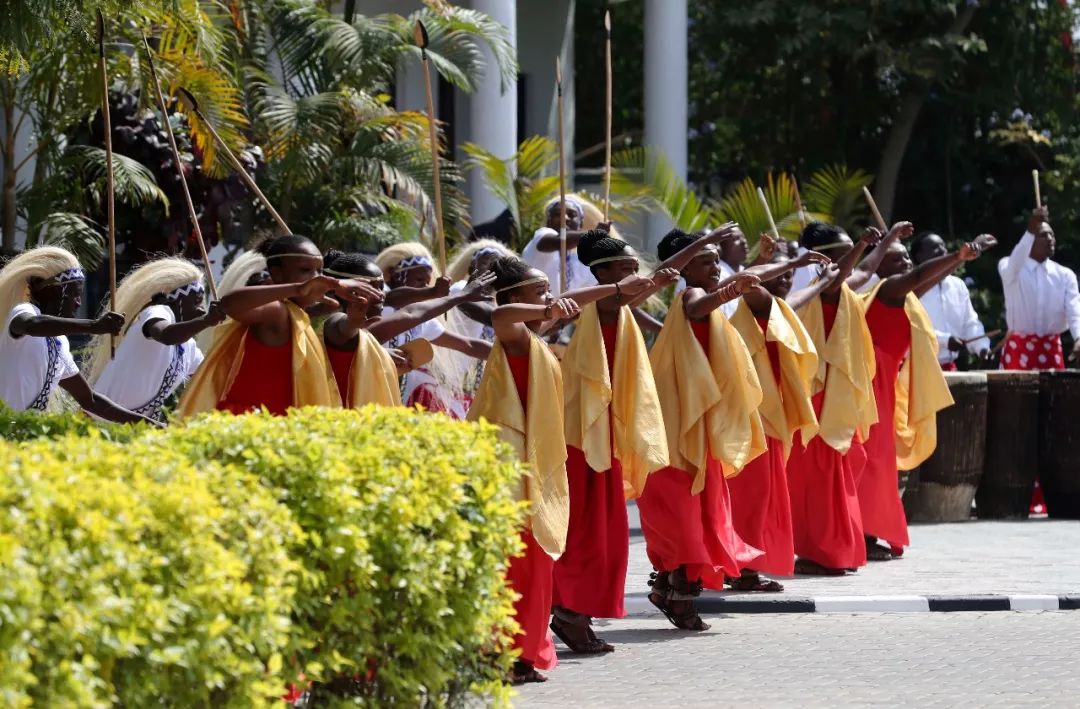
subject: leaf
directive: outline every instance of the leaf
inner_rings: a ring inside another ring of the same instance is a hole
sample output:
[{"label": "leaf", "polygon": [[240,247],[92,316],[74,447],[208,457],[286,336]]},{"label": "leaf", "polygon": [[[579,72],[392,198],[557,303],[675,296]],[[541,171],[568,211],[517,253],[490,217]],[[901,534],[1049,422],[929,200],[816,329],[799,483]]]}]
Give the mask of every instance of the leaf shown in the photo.
[{"label": "leaf", "polygon": [[[118,201],[135,206],[149,205],[154,202],[160,203],[168,212],[169,202],[165,194],[158,186],[152,172],[146,167],[132,158],[113,152],[113,179],[115,196]],[[74,172],[87,182],[98,205],[104,204],[107,174],[106,153],[103,148],[85,145],[74,145],[66,150],[62,159],[63,167]]]},{"label": "leaf", "polygon": [[675,171],[662,151],[650,146],[619,151],[612,156],[611,194],[621,199],[650,205],[652,209],[662,212],[678,229],[689,232],[697,231],[713,221],[715,216],[710,209],[703,204],[697,195]]},{"label": "leaf", "polygon": [[862,190],[873,182],[873,176],[862,170],[852,170],[844,165],[834,164],[813,173],[805,186],[803,195],[806,202],[805,206],[820,219],[840,226],[850,233],[855,233],[859,225],[865,223],[868,208],[864,200]]},{"label": "leaf", "polygon": [[65,248],[72,252],[83,266],[92,271],[100,265],[104,254],[105,240],[103,234],[104,228],[81,215],[67,212],[54,212],[46,216],[42,223],[27,232],[37,236],[33,243],[27,243],[28,246],[50,245]]}]

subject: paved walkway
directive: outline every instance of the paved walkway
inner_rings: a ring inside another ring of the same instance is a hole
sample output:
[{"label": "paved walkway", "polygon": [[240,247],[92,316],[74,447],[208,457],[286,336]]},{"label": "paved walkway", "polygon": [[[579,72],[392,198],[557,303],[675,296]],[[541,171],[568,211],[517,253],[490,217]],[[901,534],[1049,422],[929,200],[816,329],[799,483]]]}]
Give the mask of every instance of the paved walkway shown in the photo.
[{"label": "paved walkway", "polygon": [[597,630],[618,647],[614,654],[590,658],[562,657],[547,683],[522,687],[514,705],[521,707],[711,707],[740,705],[750,707],[853,707],[888,706],[953,707],[1076,706],[1080,689],[1080,611],[986,613],[735,615],[709,619],[714,628],[698,635],[673,630],[662,618],[635,617],[606,623]]}]

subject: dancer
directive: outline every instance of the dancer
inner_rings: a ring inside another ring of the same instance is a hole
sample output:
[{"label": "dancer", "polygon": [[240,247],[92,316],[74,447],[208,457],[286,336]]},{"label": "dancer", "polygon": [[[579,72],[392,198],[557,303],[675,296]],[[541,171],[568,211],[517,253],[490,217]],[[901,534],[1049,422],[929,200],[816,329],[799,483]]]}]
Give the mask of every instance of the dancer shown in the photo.
[{"label": "dancer", "polygon": [[866,455],[861,443],[868,438],[871,426],[877,422],[877,408],[873,393],[873,380],[876,369],[873,343],[863,315],[862,302],[849,285],[849,279],[866,280],[867,272],[851,275],[866,249],[878,246],[882,234],[871,227],[855,245],[840,228],[814,221],[803,230],[802,244],[809,249],[831,248],[829,252],[839,257],[835,274],[819,282],[828,284],[819,295],[794,305],[818,353],[818,365],[812,386],[814,412],[818,420],[818,431],[810,437],[796,432],[787,466],[796,574],[839,575],[866,565],[866,551],[856,482],[865,465]]},{"label": "dancer", "polygon": [[83,410],[107,420],[124,423],[151,421],[144,416],[121,407],[106,396],[96,393],[79,372],[70,351],[67,335],[118,335],[123,327],[124,315],[107,311],[94,320],[76,319],[85,283],[85,275],[76,257],[66,250],[56,247],[39,247],[19,254],[0,270],[0,310],[4,315],[4,325],[0,337],[0,403],[16,411],[31,410],[46,411],[58,385],[70,395]]},{"label": "dancer", "polygon": [[[433,318],[392,338],[383,345],[389,348],[398,348],[415,339],[427,339],[435,348],[435,357],[429,364],[406,373],[401,381],[401,398],[406,406],[422,405],[426,410],[444,413],[456,419],[463,419],[471,402],[464,391],[465,369],[456,365],[454,358],[446,350],[462,353],[474,359],[485,360],[490,353],[491,343],[482,340],[463,337],[447,330],[442,319]],[[394,245],[384,250],[375,258],[390,288],[383,306],[383,315],[389,315],[399,308],[433,298],[441,298],[449,295],[450,281],[438,274],[431,256],[421,243],[408,242]]]},{"label": "dancer", "polygon": [[[545,213],[546,225],[535,231],[531,239],[522,250],[522,259],[532,267],[542,271],[546,274],[556,292],[561,287],[560,271],[561,267],[560,256],[560,202],[558,198],[548,203]],[[584,227],[585,214],[583,205],[578,198],[568,195],[566,199],[566,213],[567,289],[596,285],[597,281],[590,269],[582,262],[577,251],[579,241],[587,232]]]},{"label": "dancer", "polygon": [[297,235],[286,235],[267,240],[258,248],[268,264],[269,285],[239,287],[222,297],[221,306],[230,319],[222,328],[206,358],[183,394],[178,411],[182,417],[216,409],[244,414],[264,407],[271,414],[284,415],[289,407],[312,406],[340,406],[341,402],[325,352],[303,308],[325,301],[337,305],[326,296],[331,291],[351,302],[380,299],[382,294],[363,282],[337,279],[319,274],[323,265],[322,254],[308,238]]},{"label": "dancer", "polygon": [[553,669],[557,659],[547,623],[552,608],[552,562],[565,551],[570,507],[566,468],[566,446],[562,424],[563,384],[559,363],[537,334],[558,321],[578,315],[578,302],[586,304],[621,291],[631,294],[648,286],[648,280],[634,275],[615,285],[597,286],[565,293],[567,297],[554,300],[547,275],[515,257],[501,257],[492,264],[495,281],[497,307],[491,316],[497,339],[468,419],[472,420],[483,418],[499,426],[500,437],[512,445],[522,461],[527,463],[531,474],[522,478],[518,497],[531,503],[521,536],[524,547],[524,555],[511,559],[506,579],[519,596],[514,609],[521,631],[513,640],[521,654],[514,667],[512,680],[516,683],[545,681],[536,669]]},{"label": "dancer", "polygon": [[[485,300],[494,275],[485,273],[456,294],[412,304],[384,316],[379,298],[351,303],[341,299],[341,310],[327,317],[323,326],[323,338],[344,406],[356,408],[371,403],[386,405],[401,405],[396,366],[390,352],[380,345],[463,303]],[[382,270],[363,254],[332,251],[326,254],[323,273],[332,277],[366,282],[381,295],[383,288]]]},{"label": "dancer", "polygon": [[708,629],[693,605],[703,586],[722,591],[725,575],[738,576],[743,566],[763,553],[747,545],[734,530],[726,475],[737,474],[750,459],[766,449],[758,408],[762,395],[753,364],[743,341],[719,308],[759,282],[751,273],[723,278],[719,248],[706,237],[673,230],[658,244],[658,256],[665,261],[692,246],[700,248],[680,269],[688,288],[677,294],[650,356],[667,436],[670,465],[650,474],[638,504],[649,558],[655,570],[648,599],[678,628],[698,631]]},{"label": "dancer", "polygon": [[750,545],[765,552],[729,582],[734,590],[778,592],[784,589],[778,581],[761,578],[761,572],[784,576],[793,575],[794,561],[791,512],[787,480],[786,461],[796,432],[809,439],[818,429],[811,401],[810,389],[818,359],[812,340],[793,310],[784,300],[792,286],[792,270],[812,264],[829,264],[828,256],[808,250],[790,261],[784,251],[777,249],[769,266],[756,266],[763,285],[746,290],[730,323],[743,339],[751,356],[761,389],[762,399],[758,410],[765,433],[766,451],[748,462],[739,475],[729,481],[734,529]]},{"label": "dancer", "polygon": [[[678,278],[678,271],[703,247],[730,237],[730,227],[703,241],[688,246],[664,262],[653,275],[651,285],[638,294],[623,293],[619,284],[614,295],[584,307],[562,362],[565,393],[567,464],[571,508],[566,551],[555,564],[552,630],[575,652],[590,653],[608,652],[615,649],[592,634],[591,617],[624,617],[623,595],[628,554],[628,526],[625,500],[644,491],[647,476],[668,464],[668,449],[660,405],[642,336],[629,307]],[[615,285],[638,272],[638,256],[628,244],[595,229],[582,236],[578,246],[579,257],[587,264],[600,284]]]},{"label": "dancer", "polygon": [[[937,363],[937,342],[932,325],[914,291],[956,268],[961,262],[973,260],[997,242],[992,236],[985,234],[962,246],[959,251],[928,260],[913,268],[904,245],[898,241],[889,242],[877,272],[880,280],[864,298],[866,322],[874,342],[876,369],[873,385],[878,411],[878,423],[872,427],[866,444],[867,462],[857,484],[868,558],[872,561],[886,560],[902,554],[909,541],[906,520],[898,491],[898,469],[913,469],[928,457],[936,446],[936,412],[952,404],[953,400]],[[906,223],[900,228],[905,236],[914,230]],[[879,538],[889,543],[888,548],[877,544]]]},{"label": "dancer", "polygon": [[98,334],[91,342],[87,378],[95,390],[129,409],[158,421],[164,421],[163,406],[179,387],[187,381],[202,362],[203,355],[193,338],[197,334],[222,322],[225,316],[218,303],[212,303],[204,313],[202,306],[205,294],[203,271],[184,258],[164,258],[144,264],[125,277],[117,289],[117,306],[121,311],[136,313],[131,323],[122,329],[117,339],[115,357],[110,358],[110,337]]}]

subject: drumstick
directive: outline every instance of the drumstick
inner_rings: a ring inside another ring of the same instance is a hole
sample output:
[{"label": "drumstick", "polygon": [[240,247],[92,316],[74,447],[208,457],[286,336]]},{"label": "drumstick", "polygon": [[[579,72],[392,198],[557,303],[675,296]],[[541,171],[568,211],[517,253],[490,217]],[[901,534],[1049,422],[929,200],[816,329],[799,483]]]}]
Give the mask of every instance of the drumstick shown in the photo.
[{"label": "drumstick", "polygon": [[996,345],[992,348],[991,353],[997,353],[1006,343],[1012,335],[1012,331],[1007,331],[1004,338]]},{"label": "drumstick", "polygon": [[986,333],[983,335],[967,338],[959,341],[962,345],[966,345],[972,342],[985,338],[989,339],[995,337],[1003,333],[1002,329],[997,329]]},{"label": "drumstick", "polygon": [[888,233],[888,228],[881,214],[871,193],[868,188],[864,186],[863,188],[863,192],[873,215],[879,227],[883,233]]},{"label": "drumstick", "polygon": [[1038,208],[1042,206],[1040,190],[1039,171],[1036,169],[1032,169],[1032,176],[1034,188],[1035,202],[1035,207]]},{"label": "drumstick", "polygon": [[793,175],[792,180],[797,210],[801,225],[804,229],[807,224],[807,217],[803,205],[797,181]]}]

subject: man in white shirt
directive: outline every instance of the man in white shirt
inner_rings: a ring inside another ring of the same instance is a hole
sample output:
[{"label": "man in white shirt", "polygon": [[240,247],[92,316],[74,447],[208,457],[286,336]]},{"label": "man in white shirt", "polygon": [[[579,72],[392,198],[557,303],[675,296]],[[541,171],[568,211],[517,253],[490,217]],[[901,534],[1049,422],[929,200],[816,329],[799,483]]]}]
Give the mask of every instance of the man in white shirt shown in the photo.
[{"label": "man in white shirt", "polygon": [[1048,221],[1048,209],[1041,207],[1032,212],[1026,232],[1008,257],[1001,259],[998,266],[1003,285],[1009,334],[1002,353],[1002,368],[1017,370],[1063,369],[1065,364],[1060,337],[1062,331],[1068,329],[1074,338],[1073,358],[1080,354],[1080,294],[1075,273],[1052,260],[1055,247],[1055,235]]},{"label": "man in white shirt", "polygon": [[[557,200],[548,207],[546,214],[546,226],[536,230],[532,238],[522,251],[522,259],[532,267],[542,271],[548,276],[552,291],[556,295],[561,294],[560,257],[560,204]],[[581,263],[576,254],[576,249],[581,237],[584,220],[584,209],[580,202],[570,196],[566,196],[566,216],[567,232],[566,236],[567,258],[567,290],[597,285],[597,281],[588,267]]]},{"label": "man in white shirt", "polygon": [[[920,299],[932,322],[938,342],[938,361],[944,371],[955,371],[958,353],[966,347],[971,354],[985,360],[989,354],[990,342],[972,304],[968,288],[964,281],[954,275],[948,275],[921,295]],[[933,232],[923,232],[912,243],[911,252],[914,262],[918,264],[946,254],[948,250],[942,238]]]}]

